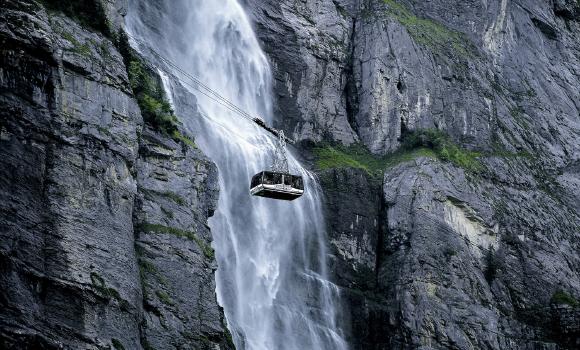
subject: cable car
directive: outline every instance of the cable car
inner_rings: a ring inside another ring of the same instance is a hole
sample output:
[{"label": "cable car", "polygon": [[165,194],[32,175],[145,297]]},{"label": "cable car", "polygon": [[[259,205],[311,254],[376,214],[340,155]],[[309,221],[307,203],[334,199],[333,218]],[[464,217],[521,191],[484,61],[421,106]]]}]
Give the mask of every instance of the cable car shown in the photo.
[{"label": "cable car", "polygon": [[304,192],[304,184],[302,176],[290,174],[288,163],[286,145],[287,142],[294,143],[294,141],[286,137],[282,130],[278,130],[268,127],[262,119],[254,117],[253,121],[277,137],[273,164],[270,171],[262,171],[252,177],[250,185],[250,191],[251,195],[264,197],[281,200],[294,200],[302,196]]},{"label": "cable car", "polygon": [[268,171],[263,171],[253,176],[250,187],[250,193],[255,196],[267,197],[268,198],[292,201],[302,196],[304,192],[304,187],[303,178],[298,175],[294,175],[287,173]]}]

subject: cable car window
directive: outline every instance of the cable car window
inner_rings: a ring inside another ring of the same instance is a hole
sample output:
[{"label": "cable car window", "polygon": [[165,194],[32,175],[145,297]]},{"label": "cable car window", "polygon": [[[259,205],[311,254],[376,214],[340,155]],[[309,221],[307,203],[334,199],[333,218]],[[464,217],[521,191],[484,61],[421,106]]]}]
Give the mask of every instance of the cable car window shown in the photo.
[{"label": "cable car window", "polygon": [[277,173],[273,173],[273,183],[276,184],[281,184],[282,182],[282,175]]},{"label": "cable car window", "polygon": [[292,186],[293,182],[292,181],[292,176],[290,175],[284,175],[284,185]]},{"label": "cable car window", "polygon": [[304,189],[304,186],[302,178],[299,176],[295,176],[297,177],[294,177],[293,185],[292,186],[297,189],[302,190]]},{"label": "cable car window", "polygon": [[264,174],[264,178],[263,183],[269,185],[279,184],[282,182],[282,178],[281,174],[279,174],[271,172],[265,172]]},{"label": "cable car window", "polygon": [[262,177],[262,173],[258,173],[252,178],[251,185],[252,188],[257,186],[261,183]]},{"label": "cable car window", "polygon": [[273,184],[273,174],[269,172],[265,172],[264,175],[263,180],[263,184],[269,184],[267,185]]}]

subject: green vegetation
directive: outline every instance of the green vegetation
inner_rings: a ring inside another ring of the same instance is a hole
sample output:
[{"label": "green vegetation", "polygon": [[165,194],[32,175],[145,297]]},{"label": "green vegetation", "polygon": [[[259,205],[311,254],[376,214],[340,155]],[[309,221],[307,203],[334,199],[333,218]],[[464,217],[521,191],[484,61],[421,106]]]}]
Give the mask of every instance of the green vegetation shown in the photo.
[{"label": "green vegetation", "polygon": [[179,127],[180,123],[169,103],[165,94],[160,77],[149,67],[144,62],[138,54],[129,46],[127,35],[121,32],[117,44],[118,48],[124,59],[131,87],[136,98],[145,122],[153,128],[167,136],[171,137],[176,141],[188,146],[195,148],[196,146],[193,139],[183,134],[179,131]]},{"label": "green vegetation", "polygon": [[112,343],[113,347],[117,350],[125,350],[124,346],[122,344],[118,339],[112,338]]},{"label": "green vegetation", "polygon": [[161,302],[169,306],[173,306],[175,304],[168,294],[163,291],[159,290],[157,291],[156,292],[156,296],[157,295]]},{"label": "green vegetation", "polygon": [[197,148],[197,147],[194,141],[191,137],[181,134],[179,131],[175,130],[172,134],[172,138],[177,141],[180,141],[185,144],[191,147],[192,148]]},{"label": "green vegetation", "polygon": [[158,130],[167,135],[172,135],[177,129],[178,121],[170,105],[166,100],[162,86],[158,76],[148,69],[144,63],[134,56],[128,64],[128,74],[131,87],[137,99],[145,121]]},{"label": "green vegetation", "polygon": [[138,263],[139,263],[140,276],[142,281],[145,282],[147,276],[151,276],[156,277],[159,282],[163,285],[167,286],[168,282],[166,278],[162,275],[152,263],[148,261],[143,257],[139,257]]},{"label": "green vegetation", "polygon": [[551,299],[551,302],[557,304],[564,305],[568,305],[573,307],[577,307],[580,306],[580,302],[575,298],[571,295],[567,293],[562,290],[557,290],[553,295]]},{"label": "green vegetation", "polygon": [[415,42],[421,45],[441,50],[447,48],[451,48],[457,53],[463,56],[470,56],[473,52],[473,46],[465,34],[451,30],[436,21],[417,17],[408,9],[403,5],[398,3],[394,0],[383,0],[388,6],[387,13],[398,21],[401,25],[405,26],[408,32],[413,38]]},{"label": "green vegetation", "polygon": [[230,345],[231,348],[235,348],[233,338],[229,330],[225,324],[224,324],[223,330],[224,328],[224,335],[226,342],[226,344]]},{"label": "green vegetation", "polygon": [[212,247],[200,238],[193,232],[187,231],[172,227],[165,226],[157,224],[145,223],[139,226],[139,230],[146,232],[155,232],[159,233],[170,234],[178,237],[185,238],[195,241],[200,248],[202,252],[206,257],[210,259],[214,259],[215,253]]},{"label": "green vegetation", "polygon": [[413,132],[409,132],[402,136],[402,146],[398,151],[381,157],[372,154],[363,146],[359,144],[347,147],[343,146],[326,146],[315,148],[314,153],[317,158],[317,167],[321,170],[336,168],[355,168],[363,170],[372,176],[381,176],[385,170],[398,164],[413,160],[419,157],[428,157],[450,162],[471,172],[477,172],[482,169],[482,165],[477,159],[481,154],[464,149],[453,143],[449,137],[441,131],[432,129],[426,129]]},{"label": "green vegetation", "polygon": [[157,270],[153,264],[148,261],[141,258],[139,260],[139,264],[140,272],[142,276],[146,274],[156,274],[157,272]]},{"label": "green vegetation", "polygon": [[90,278],[93,286],[97,292],[107,299],[114,299],[118,302],[121,309],[124,310],[128,310],[129,306],[128,301],[124,300],[116,289],[107,287],[107,286],[104,280],[101,276],[94,272],[90,273]]},{"label": "green vegetation", "polygon": [[478,172],[482,170],[482,164],[477,158],[483,155],[481,153],[472,151],[462,148],[453,142],[448,135],[441,131],[436,129],[424,129],[406,133],[402,138],[402,150],[412,150],[418,148],[425,148],[433,150],[439,159],[450,162],[459,167],[472,172]]},{"label": "green vegetation", "polygon": [[444,256],[446,257],[448,261],[452,258],[452,257],[457,255],[457,251],[452,247],[445,247],[443,251]]},{"label": "green vegetation", "polygon": [[414,150],[407,152],[397,152],[381,157],[371,154],[363,145],[358,144],[347,147],[343,146],[326,146],[315,148],[314,153],[317,158],[317,167],[321,170],[336,168],[354,168],[363,170],[368,174],[372,176],[381,176],[385,169],[407,161],[415,159],[422,156],[435,158],[436,155],[431,150],[423,148]]},{"label": "green vegetation", "polygon": [[166,198],[170,199],[176,203],[183,206],[184,205],[186,204],[186,200],[182,197],[175,193],[170,191],[166,191],[162,192],[155,192],[162,196]]},{"label": "green vegetation", "polygon": [[71,51],[83,56],[87,57],[91,57],[91,46],[86,42],[81,44],[74,35],[60,27],[57,27],[53,29],[56,33],[60,34],[62,38],[70,42],[73,46]]}]

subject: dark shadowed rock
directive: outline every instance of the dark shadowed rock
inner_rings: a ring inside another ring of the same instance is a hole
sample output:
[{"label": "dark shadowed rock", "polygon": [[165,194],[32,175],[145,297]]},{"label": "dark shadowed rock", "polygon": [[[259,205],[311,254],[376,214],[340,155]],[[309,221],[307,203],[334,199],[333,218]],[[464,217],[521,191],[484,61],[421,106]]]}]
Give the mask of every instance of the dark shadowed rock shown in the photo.
[{"label": "dark shadowed rock", "polygon": [[[229,342],[223,321],[223,313],[216,301],[213,277],[215,265],[207,219],[213,212],[217,196],[215,166],[197,150],[177,143],[148,129],[141,136],[143,125],[141,113],[132,93],[124,63],[111,37],[122,26],[123,4],[113,1],[103,2],[103,18],[84,19],[74,16],[74,9],[92,8],[91,2],[76,3],[61,13],[58,2],[47,1],[49,11],[34,1],[6,0],[0,6],[0,349],[150,349],[147,342],[159,345],[159,349],[175,345],[203,349],[228,348]],[[160,234],[143,226],[145,222],[170,226],[193,232],[191,237]],[[180,192],[179,197],[163,196],[166,191]],[[100,23],[112,25],[99,32]]]},{"label": "dark shadowed rock", "polygon": [[222,310],[216,303],[214,272],[217,267],[211,245],[211,234],[207,225],[207,218],[215,209],[218,195],[217,168],[197,148],[176,142],[146,129],[141,137],[140,157],[137,163],[138,198],[134,214],[137,238],[136,243],[144,296],[143,343],[155,349],[181,348],[204,349],[210,350],[232,348],[231,344],[227,342],[225,322]]}]

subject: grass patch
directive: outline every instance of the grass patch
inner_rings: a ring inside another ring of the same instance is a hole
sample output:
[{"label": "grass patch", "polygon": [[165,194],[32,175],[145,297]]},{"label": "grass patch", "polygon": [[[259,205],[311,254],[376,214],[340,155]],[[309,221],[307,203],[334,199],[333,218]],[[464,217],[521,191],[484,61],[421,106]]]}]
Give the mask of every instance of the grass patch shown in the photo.
[{"label": "grass patch", "polygon": [[459,167],[472,172],[480,172],[483,168],[481,163],[477,158],[483,155],[479,152],[471,151],[463,148],[453,142],[448,135],[441,131],[436,129],[424,129],[405,133],[402,137],[402,144],[401,148],[404,150],[410,150],[418,148],[425,148],[433,150],[439,159],[450,162]]},{"label": "grass patch", "polygon": [[459,54],[466,57],[472,56],[474,50],[473,46],[465,34],[452,30],[437,22],[432,20],[417,17],[408,9],[403,5],[398,3],[394,0],[383,0],[388,6],[387,13],[405,27],[415,42],[421,45],[437,49],[443,49],[450,48]]},{"label": "grass patch", "polygon": [[197,148],[197,147],[194,141],[191,137],[184,135],[178,131],[177,130],[173,132],[172,137],[173,139],[177,141],[181,141],[183,144],[187,145],[192,148]]},{"label": "grass patch", "polygon": [[152,263],[146,260],[142,257],[140,257],[138,261],[141,279],[143,281],[145,281],[147,276],[152,276],[157,278],[157,279],[162,285],[167,286],[168,282],[166,278],[162,275]]},{"label": "grass patch", "polygon": [[145,223],[139,226],[139,230],[146,232],[155,232],[159,233],[170,234],[178,237],[185,238],[195,241],[200,248],[203,254],[209,259],[215,259],[215,252],[212,247],[200,238],[193,232],[187,231],[172,227],[156,224]]},{"label": "grass patch", "polygon": [[70,42],[73,46],[71,51],[80,55],[87,57],[91,57],[91,48],[89,44],[85,43],[80,43],[74,35],[67,31],[60,28],[55,28],[55,32],[61,35],[62,38]]},{"label": "grass patch", "polygon": [[140,60],[133,56],[128,65],[128,74],[131,87],[136,97],[145,121],[153,127],[167,135],[171,135],[177,131],[178,120],[165,96],[159,77],[155,74]]},{"label": "grass patch", "polygon": [[169,306],[174,306],[175,304],[174,302],[166,292],[159,290],[155,292],[157,296],[162,303]]},{"label": "grass patch", "polygon": [[157,269],[156,268],[153,264],[148,261],[145,260],[141,258],[139,260],[139,266],[142,277],[143,276],[147,274],[155,274],[157,273]]},{"label": "grass patch", "polygon": [[402,145],[396,152],[380,157],[372,154],[363,146],[359,144],[351,146],[326,146],[315,148],[314,153],[317,159],[316,164],[320,170],[336,168],[354,168],[363,170],[371,176],[381,176],[385,170],[401,163],[413,160],[420,157],[426,157],[435,158],[449,162],[470,172],[480,172],[483,167],[477,158],[482,155],[480,153],[464,149],[452,142],[448,136],[439,130],[431,129],[426,129],[407,133],[402,136]]},{"label": "grass patch", "polygon": [[575,298],[571,295],[567,293],[562,290],[557,290],[553,295],[551,299],[551,302],[557,304],[564,305],[568,305],[573,307],[577,307],[580,306],[580,302]]},{"label": "grass patch", "polygon": [[170,191],[166,191],[162,192],[156,192],[160,195],[171,200],[180,205],[186,205],[186,200],[182,197],[175,193]]},{"label": "grass patch", "polygon": [[410,151],[400,151],[381,157],[374,155],[367,150],[364,146],[358,144],[350,146],[326,146],[315,148],[314,153],[317,158],[316,166],[321,170],[337,168],[353,168],[363,170],[371,176],[381,176],[384,171],[388,168],[404,162],[412,160],[422,156],[435,158],[435,153],[428,149],[422,148]]}]

